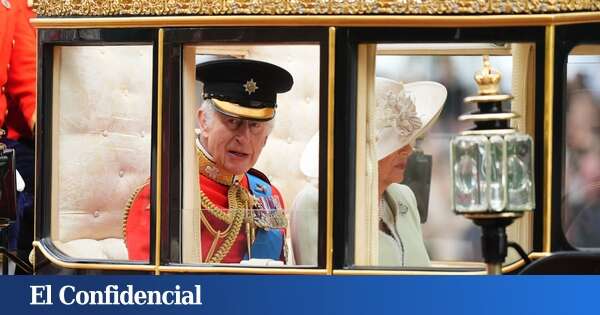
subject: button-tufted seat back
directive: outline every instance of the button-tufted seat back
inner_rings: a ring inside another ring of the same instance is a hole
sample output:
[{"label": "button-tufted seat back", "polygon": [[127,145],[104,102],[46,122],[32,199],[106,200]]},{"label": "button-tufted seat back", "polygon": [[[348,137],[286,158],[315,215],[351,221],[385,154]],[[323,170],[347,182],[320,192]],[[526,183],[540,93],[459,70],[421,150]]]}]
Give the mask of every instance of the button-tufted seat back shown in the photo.
[{"label": "button-tufted seat back", "polygon": [[53,218],[52,235],[59,247],[73,257],[93,258],[128,259],[122,237],[122,226],[123,210],[131,193],[149,177],[151,133],[152,61],[152,46],[111,46],[91,47],[63,47],[57,49],[54,80],[53,155],[53,201],[52,206]]},{"label": "button-tufted seat back", "polygon": [[248,58],[261,60],[273,63],[289,71],[294,79],[294,85],[289,92],[279,95],[275,126],[255,167],[268,175],[272,183],[281,190],[287,207],[289,210],[296,195],[308,182],[307,178],[300,172],[299,161],[305,146],[318,129],[319,105],[319,46],[296,46],[257,47],[251,49]]}]

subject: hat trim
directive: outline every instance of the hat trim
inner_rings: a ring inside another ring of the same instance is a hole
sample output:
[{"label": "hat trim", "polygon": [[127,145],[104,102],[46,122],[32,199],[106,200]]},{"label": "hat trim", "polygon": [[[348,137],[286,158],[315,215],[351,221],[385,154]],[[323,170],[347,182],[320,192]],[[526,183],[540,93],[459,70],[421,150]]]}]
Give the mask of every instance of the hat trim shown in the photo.
[{"label": "hat trim", "polygon": [[[431,118],[427,123],[425,123],[417,130],[410,135],[403,141],[396,145],[398,147],[395,149],[390,151],[389,149],[383,152],[377,152],[378,160],[380,160],[386,157],[407,145],[413,145],[416,140],[421,137],[428,132],[431,127],[436,123],[441,113],[442,106]],[[385,127],[388,128],[393,128],[391,127]]]},{"label": "hat trim", "polygon": [[[440,115],[447,97],[447,90],[442,84],[432,81],[418,81],[404,84],[404,88],[408,91],[421,84],[430,84],[438,89],[441,88],[444,92],[444,96],[437,101],[428,106],[436,106],[436,110],[432,116],[427,119],[421,115],[417,109],[417,114],[422,122],[422,126],[401,141],[396,142],[393,146],[381,147],[379,141],[376,145],[376,150],[377,160],[380,160],[388,156],[399,149],[409,144],[411,144],[417,139],[427,133],[431,127],[435,124]],[[416,104],[416,100],[420,98],[415,94],[415,106]],[[384,129],[392,128],[394,127],[385,127]]]},{"label": "hat trim", "polygon": [[238,118],[246,119],[263,121],[272,119],[275,115],[275,108],[250,108],[241,106],[235,103],[224,101],[214,98],[212,98],[213,101],[217,110],[222,113],[226,115]]}]

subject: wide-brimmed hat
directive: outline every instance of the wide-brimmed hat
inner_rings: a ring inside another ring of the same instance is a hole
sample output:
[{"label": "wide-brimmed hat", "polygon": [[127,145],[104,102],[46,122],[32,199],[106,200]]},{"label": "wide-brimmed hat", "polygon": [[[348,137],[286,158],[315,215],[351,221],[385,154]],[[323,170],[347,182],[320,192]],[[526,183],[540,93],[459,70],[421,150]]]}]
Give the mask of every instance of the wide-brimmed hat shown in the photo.
[{"label": "wide-brimmed hat", "polygon": [[375,84],[376,110],[375,118],[377,159],[380,160],[399,149],[412,142],[430,128],[440,114],[447,95],[447,90],[442,84],[431,81],[419,81],[406,84],[389,79],[377,77]]}]

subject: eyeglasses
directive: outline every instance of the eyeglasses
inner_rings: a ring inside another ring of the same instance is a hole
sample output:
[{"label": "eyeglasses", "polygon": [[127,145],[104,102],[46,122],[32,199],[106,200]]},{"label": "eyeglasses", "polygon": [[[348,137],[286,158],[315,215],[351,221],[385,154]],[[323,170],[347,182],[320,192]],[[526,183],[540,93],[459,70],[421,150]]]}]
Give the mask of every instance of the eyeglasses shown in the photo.
[{"label": "eyeglasses", "polygon": [[232,131],[240,131],[248,128],[251,134],[255,135],[259,135],[263,133],[267,128],[268,122],[257,121],[241,119],[220,114],[219,117],[220,119],[227,128]]}]

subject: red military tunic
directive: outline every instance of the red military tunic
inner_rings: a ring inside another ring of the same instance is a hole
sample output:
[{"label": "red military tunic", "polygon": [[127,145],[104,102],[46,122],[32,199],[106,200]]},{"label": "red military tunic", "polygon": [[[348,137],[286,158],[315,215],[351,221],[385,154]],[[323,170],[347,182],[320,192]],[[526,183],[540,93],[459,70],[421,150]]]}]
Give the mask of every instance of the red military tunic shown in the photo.
[{"label": "red military tunic", "polygon": [[[149,260],[150,210],[150,184],[149,179],[145,184],[138,189],[134,194],[131,202],[126,209],[126,217],[124,227],[125,242],[129,253],[129,259],[134,260]],[[201,190],[215,205],[227,213],[229,206],[227,197],[229,186],[218,182],[203,174],[199,174],[199,179]],[[225,257],[220,261],[223,263],[238,263],[243,259],[247,252],[247,241],[246,232],[243,227],[238,234],[231,248]],[[201,233],[202,260],[206,261],[208,253],[214,240],[214,236],[209,231],[204,224],[202,224]],[[229,225],[207,211],[203,212],[210,225],[216,230],[225,231]],[[240,182],[241,186],[248,190],[248,181],[246,176],[243,176]],[[281,193],[272,185],[273,195],[282,200]],[[215,244],[218,249],[221,246],[224,240],[222,239]]]},{"label": "red military tunic", "polygon": [[36,86],[36,45],[35,32],[28,20],[34,16],[32,12],[28,7],[25,0],[9,0],[0,3],[0,125],[7,129],[9,139],[17,140],[22,137],[33,139],[31,128],[35,122]]}]

